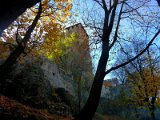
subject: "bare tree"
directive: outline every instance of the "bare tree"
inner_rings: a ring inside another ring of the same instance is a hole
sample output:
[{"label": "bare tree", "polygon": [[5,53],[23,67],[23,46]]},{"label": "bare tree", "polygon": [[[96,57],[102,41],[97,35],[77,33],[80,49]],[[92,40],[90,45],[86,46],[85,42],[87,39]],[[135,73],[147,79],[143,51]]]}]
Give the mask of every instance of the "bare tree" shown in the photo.
[{"label": "bare tree", "polygon": [[[128,65],[121,68],[120,72],[124,72],[125,74],[124,73],[121,77],[121,79],[123,75],[123,77],[125,80],[124,84],[130,88],[132,94],[131,99],[132,102],[138,106],[143,106],[143,107],[147,106],[147,107],[150,112],[150,113],[152,120],[156,120],[155,114],[156,102],[158,90],[160,84],[159,79],[159,74],[158,76],[159,70],[159,64],[158,66],[160,55],[159,57],[159,52],[157,52],[157,51],[159,47],[153,44],[145,53],[134,61],[129,64]],[[135,54],[136,54],[141,51],[139,51],[141,47],[145,45],[145,41],[141,42],[132,43],[130,47],[132,50],[132,52],[127,53],[124,49],[123,47],[121,51],[120,50],[121,55],[120,53],[121,58],[124,57],[124,59],[128,59]],[[119,60],[116,61],[119,62]]]},{"label": "bare tree", "polygon": [[[92,86],[89,97],[85,105],[80,112],[75,118],[75,120],[84,120],[84,119],[88,120],[92,120],[93,117],[96,111],[97,107],[98,106],[102,87],[105,76],[109,74],[110,72],[115,70],[128,64],[136,59],[140,56],[148,49],[155,39],[159,34],[160,33],[160,29],[155,33],[148,43],[145,48],[142,49],[138,54],[126,61],[123,61],[122,63],[112,67],[108,68],[110,54],[112,50],[116,45],[116,43],[120,41],[119,37],[121,37],[119,35],[122,18],[129,18],[123,15],[126,13],[130,13],[135,12],[134,15],[136,12],[136,16],[142,16],[140,15],[139,14],[138,9],[143,6],[147,2],[144,2],[139,5],[135,7],[130,6],[130,4],[125,0],[124,1],[112,0],[107,1],[105,0],[92,0],[95,2],[100,6],[104,13],[102,29],[101,27],[93,26],[98,24],[95,23],[97,22],[92,21],[90,22],[94,22],[92,24],[88,24],[92,29],[96,29],[96,33],[100,41],[99,41],[101,44],[101,53],[96,72],[94,78]],[[125,7],[127,9],[124,9],[124,5]],[[87,21],[89,21],[88,18]]]}]

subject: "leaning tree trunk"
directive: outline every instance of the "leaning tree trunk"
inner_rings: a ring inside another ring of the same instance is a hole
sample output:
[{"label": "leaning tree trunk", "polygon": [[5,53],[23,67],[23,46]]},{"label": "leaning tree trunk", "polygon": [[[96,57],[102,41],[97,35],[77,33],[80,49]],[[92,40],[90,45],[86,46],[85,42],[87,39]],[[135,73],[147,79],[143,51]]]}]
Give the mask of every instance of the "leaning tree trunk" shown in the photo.
[{"label": "leaning tree trunk", "polygon": [[7,75],[11,72],[12,68],[12,67],[15,63],[18,58],[20,57],[21,53],[23,53],[24,49],[24,47],[20,45],[9,55],[9,56],[6,60],[0,67],[0,80],[1,84],[2,82],[5,78],[6,76],[7,78]]},{"label": "leaning tree trunk", "polygon": [[109,55],[108,50],[108,48],[104,41],[103,43],[102,52],[98,65],[97,72],[96,72],[92,86],[89,97],[85,105],[81,111],[75,118],[74,120],[92,120],[93,117],[95,113],[99,103],[101,92],[103,81],[104,81],[105,73],[106,66],[108,59]]},{"label": "leaning tree trunk", "polygon": [[4,84],[5,82],[6,77],[9,77],[6,75],[9,75],[12,70],[12,68],[15,63],[22,53],[24,53],[24,52],[26,45],[30,38],[31,34],[36,26],[37,23],[40,17],[42,11],[41,4],[40,4],[38,13],[37,14],[31,25],[27,31],[24,38],[23,38],[21,43],[19,43],[15,50],[12,52],[11,53],[2,65],[0,65],[0,86],[3,86],[3,82]]}]

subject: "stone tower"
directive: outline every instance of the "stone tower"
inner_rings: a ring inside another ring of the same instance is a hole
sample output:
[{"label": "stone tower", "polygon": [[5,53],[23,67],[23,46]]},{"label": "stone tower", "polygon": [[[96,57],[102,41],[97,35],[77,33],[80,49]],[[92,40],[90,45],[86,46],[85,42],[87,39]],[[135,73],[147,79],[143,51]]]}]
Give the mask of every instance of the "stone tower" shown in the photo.
[{"label": "stone tower", "polygon": [[67,64],[70,69],[69,68],[69,72],[73,75],[73,78],[77,83],[82,82],[80,83],[84,86],[81,88],[87,91],[88,91],[91,85],[93,78],[92,65],[90,53],[89,42],[89,37],[86,31],[81,23],[79,23],[72,26],[66,28],[66,35],[68,35],[74,33],[77,35],[78,35],[77,41],[74,43],[73,44],[71,49],[70,47],[70,53],[69,51],[70,56],[67,56],[66,59]]},{"label": "stone tower", "polygon": [[[80,23],[76,24],[72,26],[66,28],[66,34],[68,35],[74,33],[78,35],[78,37],[77,42],[73,44],[72,48],[70,49],[70,53],[76,56],[74,57],[76,58],[68,58],[71,59],[67,61],[71,61],[70,62],[72,61],[72,65],[73,63],[75,68],[76,64],[78,64],[78,66],[82,66],[81,67],[82,74],[87,74],[88,72],[92,73],[92,65],[90,53],[89,44],[89,37],[86,31],[82,25],[83,24]],[[83,73],[84,72],[86,73]]]}]

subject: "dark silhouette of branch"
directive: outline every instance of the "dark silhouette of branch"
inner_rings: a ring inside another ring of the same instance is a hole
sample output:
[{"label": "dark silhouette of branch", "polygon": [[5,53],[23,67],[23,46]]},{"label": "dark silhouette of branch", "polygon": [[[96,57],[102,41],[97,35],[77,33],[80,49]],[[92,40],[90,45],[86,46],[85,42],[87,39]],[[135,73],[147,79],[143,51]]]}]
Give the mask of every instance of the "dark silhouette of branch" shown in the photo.
[{"label": "dark silhouette of branch", "polygon": [[108,12],[108,10],[105,0],[102,0],[103,7],[102,8],[106,11],[104,12]]},{"label": "dark silhouette of branch", "polygon": [[120,11],[120,13],[119,14],[117,23],[115,32],[114,36],[113,41],[109,47],[110,50],[114,45],[117,40],[118,36],[118,31],[120,23],[122,12],[123,7],[124,3],[123,1]]},{"label": "dark silhouette of branch", "polygon": [[156,0],[159,6],[160,6],[160,0]]},{"label": "dark silhouette of branch", "polygon": [[158,31],[150,41],[146,47],[144,48],[146,49],[144,49],[138,54],[134,57],[126,62],[125,62],[121,64],[111,68],[104,73],[107,74],[114,70],[115,70],[128,64],[136,59],[144,53],[151,45],[157,36],[159,35],[160,31],[159,29]]},{"label": "dark silhouette of branch", "polygon": [[14,65],[16,61],[20,56],[23,52],[24,54],[25,46],[26,48],[26,43],[29,41],[31,34],[36,26],[37,23],[40,17],[42,11],[42,7],[40,2],[39,10],[36,16],[31,25],[27,31],[25,36],[22,40],[18,45],[15,50],[12,51],[8,57],[4,62],[1,66],[0,64],[0,82],[3,83],[5,79],[5,77],[13,70],[11,70],[13,65]]}]

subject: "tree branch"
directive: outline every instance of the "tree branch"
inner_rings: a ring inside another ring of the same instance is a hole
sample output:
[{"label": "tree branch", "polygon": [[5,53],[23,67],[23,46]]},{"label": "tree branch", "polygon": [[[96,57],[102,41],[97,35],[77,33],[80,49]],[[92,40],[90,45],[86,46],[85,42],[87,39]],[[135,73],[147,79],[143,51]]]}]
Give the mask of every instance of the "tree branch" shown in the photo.
[{"label": "tree branch", "polygon": [[160,6],[160,0],[156,0],[159,6]]},{"label": "tree branch", "polygon": [[117,9],[118,0],[115,0],[113,6],[114,6],[112,12],[109,23],[108,32],[107,31],[108,37],[112,31],[114,21],[115,17],[116,7]]},{"label": "tree branch", "polygon": [[141,52],[131,59],[121,64],[114,67],[112,67],[108,70],[105,72],[105,75],[111,72],[112,71],[124,66],[128,64],[136,59],[144,53],[151,45],[155,39],[159,34],[160,32],[160,28],[158,31],[150,41],[146,47],[146,48],[141,51]]},{"label": "tree branch", "polygon": [[102,2],[103,6],[102,6],[106,13],[107,11],[108,13],[108,10],[105,0],[102,0]]},{"label": "tree branch", "polygon": [[113,41],[109,47],[110,50],[114,45],[117,40],[118,35],[118,31],[121,18],[123,6],[124,4],[124,3],[123,1],[120,11],[118,18],[117,24],[114,36]]},{"label": "tree branch", "polygon": [[27,43],[30,38],[31,34],[35,27],[39,19],[42,12],[42,6],[40,1],[39,9],[37,14],[31,25],[27,31],[25,36],[22,41],[23,44],[24,42],[24,45]]},{"label": "tree branch", "polygon": [[93,1],[97,2],[103,9],[103,5],[99,2],[101,1],[95,0]]}]

